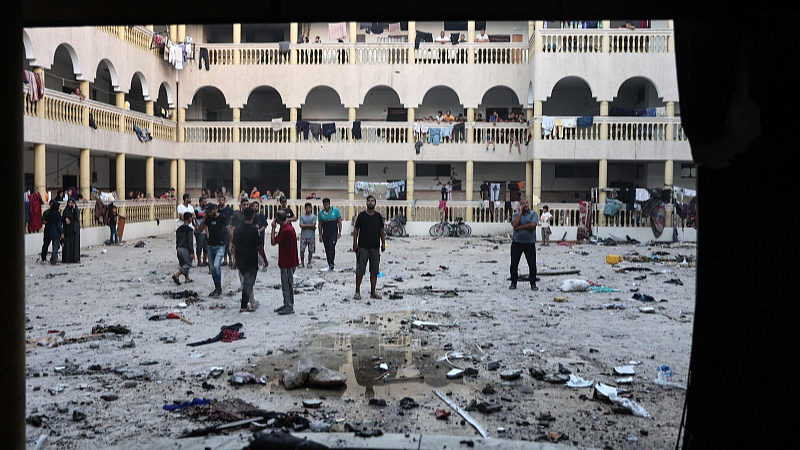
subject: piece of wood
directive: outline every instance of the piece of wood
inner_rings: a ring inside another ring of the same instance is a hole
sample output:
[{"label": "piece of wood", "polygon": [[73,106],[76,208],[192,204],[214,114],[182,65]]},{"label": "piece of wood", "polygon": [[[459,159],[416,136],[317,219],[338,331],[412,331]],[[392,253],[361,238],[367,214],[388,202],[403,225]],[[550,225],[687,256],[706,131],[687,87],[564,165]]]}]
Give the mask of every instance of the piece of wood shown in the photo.
[{"label": "piece of wood", "polygon": [[579,274],[581,270],[579,269],[565,269],[567,270],[553,271],[543,271],[541,272],[537,271],[537,276],[547,276],[562,275],[575,274]]},{"label": "piece of wood", "polygon": [[442,400],[458,413],[466,421],[475,428],[482,437],[487,438],[491,437],[487,431],[474,419],[470,415],[451,400],[445,395],[434,388],[433,392]]}]

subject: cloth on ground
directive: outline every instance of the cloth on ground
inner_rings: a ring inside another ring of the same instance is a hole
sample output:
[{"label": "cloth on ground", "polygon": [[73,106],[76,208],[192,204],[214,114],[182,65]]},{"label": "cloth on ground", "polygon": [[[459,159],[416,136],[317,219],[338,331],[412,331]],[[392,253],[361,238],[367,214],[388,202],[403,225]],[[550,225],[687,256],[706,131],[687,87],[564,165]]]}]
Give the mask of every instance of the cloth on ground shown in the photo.
[{"label": "cloth on ground", "polygon": [[219,333],[214,337],[201,341],[186,344],[192,347],[221,341],[226,342],[230,342],[233,340],[245,339],[244,332],[240,331],[243,326],[240,322],[235,324],[222,326]]}]

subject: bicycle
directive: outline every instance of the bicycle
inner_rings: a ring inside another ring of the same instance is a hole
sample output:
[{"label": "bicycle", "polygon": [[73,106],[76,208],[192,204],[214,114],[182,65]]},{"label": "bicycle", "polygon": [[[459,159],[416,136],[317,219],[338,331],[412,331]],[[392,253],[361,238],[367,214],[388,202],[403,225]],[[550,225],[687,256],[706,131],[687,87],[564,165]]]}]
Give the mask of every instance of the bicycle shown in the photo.
[{"label": "bicycle", "polygon": [[447,236],[462,237],[467,237],[471,236],[472,230],[470,226],[464,222],[463,218],[459,217],[455,219],[454,223],[451,223],[444,217],[441,222],[434,224],[429,230],[429,234],[433,237],[443,237]]},{"label": "bicycle", "polygon": [[401,214],[397,214],[391,220],[386,228],[387,235],[395,237],[404,237],[408,236],[404,227],[407,220],[405,216]]}]

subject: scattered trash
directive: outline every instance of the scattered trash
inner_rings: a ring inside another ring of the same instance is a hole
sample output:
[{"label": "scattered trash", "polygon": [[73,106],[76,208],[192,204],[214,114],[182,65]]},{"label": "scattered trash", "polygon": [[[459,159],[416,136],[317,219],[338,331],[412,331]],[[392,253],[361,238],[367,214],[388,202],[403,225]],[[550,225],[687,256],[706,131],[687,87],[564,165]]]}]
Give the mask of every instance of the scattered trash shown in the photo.
[{"label": "scattered trash", "polygon": [[322,405],[322,401],[318,399],[304,399],[302,402],[303,406],[307,408],[318,408]]},{"label": "scattered trash", "polygon": [[489,433],[474,419],[463,409],[456,404],[445,395],[437,390],[433,390],[434,394],[436,395],[458,413],[464,420],[475,428],[479,433],[482,437],[486,438],[490,437]]},{"label": "scattered trash", "polygon": [[554,302],[562,303],[567,301],[567,297],[563,296],[557,296],[553,298]]},{"label": "scattered trash", "polygon": [[441,420],[445,420],[449,418],[452,412],[437,408],[436,410],[435,408],[435,413],[436,419]]},{"label": "scattered trash", "polygon": [[251,373],[247,372],[235,372],[231,377],[229,381],[230,383],[235,385],[256,384],[267,384],[268,376],[264,375],[258,377]]},{"label": "scattered trash", "polygon": [[187,343],[187,346],[199,346],[221,341],[224,342],[231,342],[237,340],[245,339],[244,332],[240,331],[243,326],[241,323],[236,323],[231,325],[222,326],[220,332],[214,337],[201,341],[191,343]]},{"label": "scattered trash", "polygon": [[642,313],[650,314],[654,314],[656,311],[654,307],[639,307],[638,310]]},{"label": "scattered trash", "polygon": [[567,381],[566,386],[573,388],[584,388],[591,387],[595,381],[591,380],[586,380],[574,374],[569,374],[569,381]]},{"label": "scattered trash", "polygon": [[560,284],[559,289],[564,292],[577,292],[586,291],[590,289],[590,285],[587,281],[576,279],[566,279]]},{"label": "scattered trash", "polygon": [[519,379],[521,375],[522,371],[518,369],[515,369],[511,370],[507,370],[503,371],[499,374],[501,379],[509,381]]},{"label": "scattered trash", "polygon": [[464,373],[464,369],[452,369],[445,375],[449,379],[455,379],[462,378]]},{"label": "scattered trash", "polygon": [[614,373],[618,375],[634,375],[635,373],[635,367],[632,365],[626,365],[624,366],[618,366],[614,367]]},{"label": "scattered trash", "polygon": [[621,407],[626,411],[636,416],[646,418],[651,418],[650,414],[642,407],[628,398],[618,396],[618,392],[617,388],[601,383],[597,383],[594,387],[594,393],[598,398],[609,401]]}]

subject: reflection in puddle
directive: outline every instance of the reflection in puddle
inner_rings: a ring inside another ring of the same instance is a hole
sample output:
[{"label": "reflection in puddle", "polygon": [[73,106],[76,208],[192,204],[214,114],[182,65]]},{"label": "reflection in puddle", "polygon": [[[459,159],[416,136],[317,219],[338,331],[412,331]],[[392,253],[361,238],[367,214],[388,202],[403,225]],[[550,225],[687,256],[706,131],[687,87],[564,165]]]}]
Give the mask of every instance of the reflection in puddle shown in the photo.
[{"label": "reflection in puddle", "polygon": [[[256,362],[256,373],[276,374],[264,389],[271,390],[285,390],[277,374],[284,369],[297,370],[300,365],[311,363],[339,371],[348,376],[347,385],[337,389],[324,389],[324,397],[331,399],[396,399],[423,394],[428,395],[432,390],[444,387],[453,392],[466,392],[463,379],[449,380],[445,376],[452,367],[446,362],[436,362],[444,354],[435,331],[411,329],[412,318],[422,321],[446,324],[452,322],[442,314],[428,312],[411,311],[365,315],[340,321],[317,322],[311,327],[308,334],[300,340],[293,353],[278,352]],[[388,370],[380,369],[381,364],[387,364]]]}]

